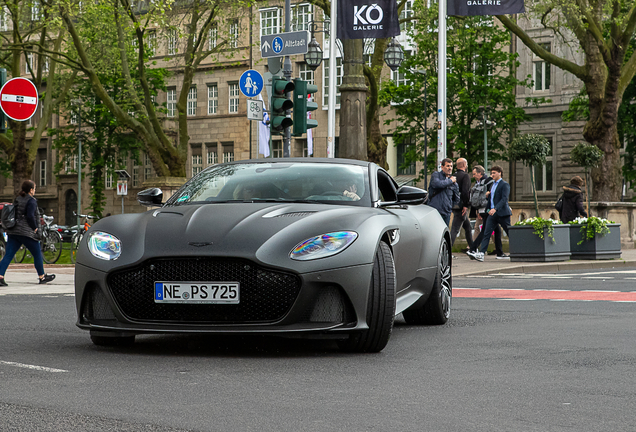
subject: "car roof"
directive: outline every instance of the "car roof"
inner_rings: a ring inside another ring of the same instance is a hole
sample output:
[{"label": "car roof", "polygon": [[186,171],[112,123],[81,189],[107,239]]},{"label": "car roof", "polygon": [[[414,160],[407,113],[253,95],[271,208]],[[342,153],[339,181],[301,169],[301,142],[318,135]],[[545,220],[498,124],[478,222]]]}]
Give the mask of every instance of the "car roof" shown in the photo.
[{"label": "car roof", "polygon": [[342,164],[353,165],[367,167],[373,164],[373,162],[350,159],[338,158],[309,158],[306,157],[302,158],[267,158],[251,159],[224,163],[228,165],[239,164],[268,163],[319,163]]}]

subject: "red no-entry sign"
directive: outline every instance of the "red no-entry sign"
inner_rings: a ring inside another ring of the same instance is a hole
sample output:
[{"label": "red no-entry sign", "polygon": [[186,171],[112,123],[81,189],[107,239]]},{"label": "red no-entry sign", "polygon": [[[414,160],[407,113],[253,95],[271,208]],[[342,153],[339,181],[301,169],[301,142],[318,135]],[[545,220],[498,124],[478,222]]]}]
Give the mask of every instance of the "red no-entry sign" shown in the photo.
[{"label": "red no-entry sign", "polygon": [[18,77],[7,81],[0,91],[0,106],[6,115],[10,118],[17,121],[25,121],[32,117],[36,110],[38,105],[38,96],[37,89],[31,81],[25,78]]}]

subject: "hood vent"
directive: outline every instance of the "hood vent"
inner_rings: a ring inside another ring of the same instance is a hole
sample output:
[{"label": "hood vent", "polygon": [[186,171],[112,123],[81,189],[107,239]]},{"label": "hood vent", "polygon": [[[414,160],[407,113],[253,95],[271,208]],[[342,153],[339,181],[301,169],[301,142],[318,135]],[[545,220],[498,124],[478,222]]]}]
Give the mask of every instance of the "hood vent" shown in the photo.
[{"label": "hood vent", "polygon": [[276,217],[303,217],[316,213],[315,211],[307,211],[303,212],[294,212],[286,213],[275,216]]}]

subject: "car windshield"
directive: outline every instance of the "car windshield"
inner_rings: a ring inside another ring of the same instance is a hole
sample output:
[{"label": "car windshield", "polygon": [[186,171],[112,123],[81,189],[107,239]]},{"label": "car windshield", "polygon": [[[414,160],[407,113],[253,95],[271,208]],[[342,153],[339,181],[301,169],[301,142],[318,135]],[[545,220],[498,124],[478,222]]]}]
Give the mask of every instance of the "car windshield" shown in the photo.
[{"label": "car windshield", "polygon": [[187,183],[169,199],[166,205],[180,205],[205,202],[256,202],[260,201],[293,202],[317,202],[361,206],[371,206],[368,183],[367,167],[343,164],[284,162],[275,163],[248,163],[220,165],[206,169]]}]

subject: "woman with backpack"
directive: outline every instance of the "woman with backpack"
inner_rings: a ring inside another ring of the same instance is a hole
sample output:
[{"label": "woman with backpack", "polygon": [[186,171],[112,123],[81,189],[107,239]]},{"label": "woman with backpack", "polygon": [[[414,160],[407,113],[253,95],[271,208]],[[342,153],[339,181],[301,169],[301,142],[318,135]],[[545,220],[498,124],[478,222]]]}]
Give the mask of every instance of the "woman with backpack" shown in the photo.
[{"label": "woman with backpack", "polygon": [[40,240],[39,225],[40,216],[38,210],[37,201],[34,197],[35,191],[35,183],[30,180],[25,180],[22,184],[21,189],[13,204],[15,207],[15,225],[5,230],[8,236],[8,240],[6,246],[6,253],[0,262],[0,287],[8,286],[4,278],[5,274],[10,262],[14,257],[20,246],[24,245],[30,252],[34,259],[34,265],[39,277],[39,284],[45,284],[56,278],[54,274],[46,274],[44,271],[42,254],[39,241]]},{"label": "woman with backpack", "polygon": [[563,186],[564,193],[562,197],[563,201],[562,208],[560,214],[560,218],[564,224],[574,220],[580,215],[584,217],[588,217],[587,213],[583,205],[583,200],[584,192],[581,187],[585,184],[583,180],[580,176],[573,176],[568,186]]}]

